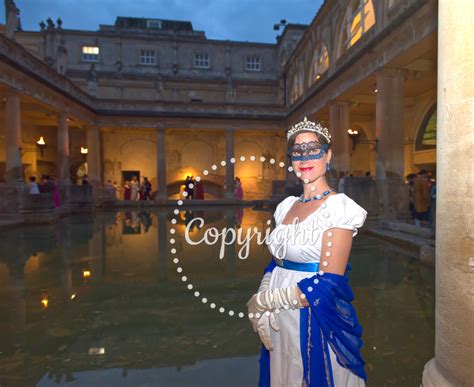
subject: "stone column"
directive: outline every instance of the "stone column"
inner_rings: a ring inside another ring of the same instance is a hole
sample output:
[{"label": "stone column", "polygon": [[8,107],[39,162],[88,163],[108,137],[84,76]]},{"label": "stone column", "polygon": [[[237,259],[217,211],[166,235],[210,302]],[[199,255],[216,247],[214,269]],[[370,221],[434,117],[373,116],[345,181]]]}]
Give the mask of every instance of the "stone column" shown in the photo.
[{"label": "stone column", "polygon": [[161,124],[156,127],[157,137],[157,181],[158,183],[156,199],[158,201],[165,201],[168,199],[167,188],[166,165],[166,145],[165,128]]},{"label": "stone column", "polygon": [[436,315],[435,357],[426,364],[422,381],[424,387],[445,386],[471,386],[474,382],[474,249],[474,230],[472,226],[474,215],[474,175],[472,164],[474,157],[474,128],[472,116],[474,81],[474,44],[466,44],[466,38],[474,33],[472,18],[474,11],[474,2],[440,0],[438,7],[438,80],[437,139],[437,201],[436,216],[438,220],[436,224]]},{"label": "stone column", "polygon": [[234,199],[234,191],[233,187],[234,181],[234,163],[230,163],[230,159],[234,157],[234,132],[232,128],[227,128],[226,131],[226,184],[225,199]]},{"label": "stone column", "polygon": [[404,74],[402,69],[381,69],[376,74],[377,83],[376,104],[376,137],[379,141],[377,148],[376,175],[376,182],[379,205],[379,210],[384,218],[394,218],[399,211],[407,209],[408,205],[405,200],[403,188],[404,170]]},{"label": "stone column", "polygon": [[59,113],[57,117],[57,176],[60,183],[69,183],[70,179],[69,178],[69,132],[67,118],[67,113]]},{"label": "stone column", "polygon": [[16,94],[9,94],[7,97],[5,107],[5,150],[6,160],[5,181],[8,183],[23,183],[23,177],[21,157],[21,151],[20,149],[22,145],[21,132],[21,119],[20,96]]},{"label": "stone column", "polygon": [[100,134],[100,130],[98,126],[93,125],[87,128],[87,146],[88,150],[87,161],[89,182],[93,187],[94,191],[98,191],[102,185],[101,158]]},{"label": "stone column", "polygon": [[346,131],[350,128],[350,119],[349,110],[350,106],[348,102],[337,102],[329,106],[329,128],[332,138],[332,142],[333,158],[330,167],[338,172],[336,173],[350,171],[350,163],[351,141]]}]

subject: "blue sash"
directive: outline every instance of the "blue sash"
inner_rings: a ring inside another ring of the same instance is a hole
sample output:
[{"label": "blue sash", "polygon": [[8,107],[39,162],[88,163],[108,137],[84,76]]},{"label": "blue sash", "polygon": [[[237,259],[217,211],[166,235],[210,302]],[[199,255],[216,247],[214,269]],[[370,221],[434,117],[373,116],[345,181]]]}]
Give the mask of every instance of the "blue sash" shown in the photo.
[{"label": "blue sash", "polygon": [[319,270],[319,262],[296,262],[285,259],[278,259],[274,257],[273,256],[273,261],[277,266],[290,270],[309,272],[318,272]]},{"label": "blue sash", "polygon": [[[351,268],[349,263],[344,276],[332,273],[316,274],[297,283],[299,288],[305,295],[310,307],[300,308],[300,347],[303,361],[304,379],[308,387],[318,387],[323,386],[334,387],[331,364],[329,354],[329,344],[336,355],[338,363],[366,381],[367,377],[364,368],[365,363],[359,353],[362,346],[362,328],[359,323],[354,309],[351,304],[353,294],[349,284],[348,272]],[[270,352],[262,345],[260,364],[259,387],[270,387]],[[272,271],[278,264],[272,259],[265,269],[264,273]]]}]

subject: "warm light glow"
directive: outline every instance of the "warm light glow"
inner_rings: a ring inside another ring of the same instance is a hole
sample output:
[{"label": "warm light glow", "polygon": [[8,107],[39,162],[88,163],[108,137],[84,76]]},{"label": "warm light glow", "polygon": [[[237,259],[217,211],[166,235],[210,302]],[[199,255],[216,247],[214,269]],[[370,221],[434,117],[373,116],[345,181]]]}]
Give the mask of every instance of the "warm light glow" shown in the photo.
[{"label": "warm light glow", "polygon": [[378,91],[377,87],[374,91],[376,94]]},{"label": "warm light glow", "polygon": [[88,154],[88,148],[85,148],[81,146],[81,154]]},{"label": "warm light glow", "polygon": [[89,278],[91,275],[91,271],[89,270],[83,270],[83,278]]},{"label": "warm light glow", "polygon": [[319,74],[316,76],[316,80],[320,79],[320,75]]},{"label": "warm light glow", "polygon": [[38,141],[37,140],[37,145],[41,146],[46,145],[45,141],[43,136],[42,135]]},{"label": "warm light glow", "polygon": [[47,295],[43,295],[41,301],[41,303],[44,309],[48,308],[49,304],[49,301]]},{"label": "warm light glow", "polygon": [[89,54],[98,55],[99,53],[99,47],[91,46],[85,46],[81,48],[83,49],[82,50],[83,54]]},{"label": "warm light glow", "polygon": [[348,129],[348,131],[347,131],[349,135],[358,135],[358,131],[356,130]]},{"label": "warm light glow", "polygon": [[76,298],[76,294],[72,294],[70,298],[71,298],[71,300],[75,299]]}]

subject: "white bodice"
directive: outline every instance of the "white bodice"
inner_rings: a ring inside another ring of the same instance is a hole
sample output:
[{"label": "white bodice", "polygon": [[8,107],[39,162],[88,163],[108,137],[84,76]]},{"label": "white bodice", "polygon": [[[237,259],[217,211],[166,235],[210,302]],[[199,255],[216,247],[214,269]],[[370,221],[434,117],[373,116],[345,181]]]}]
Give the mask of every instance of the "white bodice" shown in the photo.
[{"label": "white bodice", "polygon": [[279,203],[275,211],[274,215],[276,226],[269,236],[267,243],[268,248],[272,256],[281,259],[285,258],[292,261],[301,262],[319,262],[322,238],[323,233],[330,228],[340,228],[352,230],[353,236],[357,235],[358,229],[364,224],[367,214],[365,210],[349,197],[342,193],[328,196],[318,209],[308,215],[302,222],[286,225],[282,223],[287,213],[295,202],[298,200],[298,196],[289,196]]}]

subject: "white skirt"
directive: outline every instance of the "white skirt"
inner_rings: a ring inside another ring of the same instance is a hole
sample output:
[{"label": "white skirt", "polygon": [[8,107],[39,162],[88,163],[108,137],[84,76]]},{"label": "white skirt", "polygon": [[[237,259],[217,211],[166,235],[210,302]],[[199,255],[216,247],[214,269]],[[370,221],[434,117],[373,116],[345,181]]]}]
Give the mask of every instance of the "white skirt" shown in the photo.
[{"label": "white skirt", "polygon": [[[278,332],[271,330],[273,349],[270,353],[270,373],[271,387],[301,387],[303,384],[303,364],[300,346],[300,310],[282,310],[276,317],[280,327]],[[361,387],[365,386],[364,380],[346,368],[342,367],[337,361],[335,354],[329,344],[329,348],[334,384],[335,387]],[[292,286],[304,278],[312,277],[315,273],[297,271],[284,269],[279,267],[275,267],[272,273],[270,284],[270,289]]]}]

